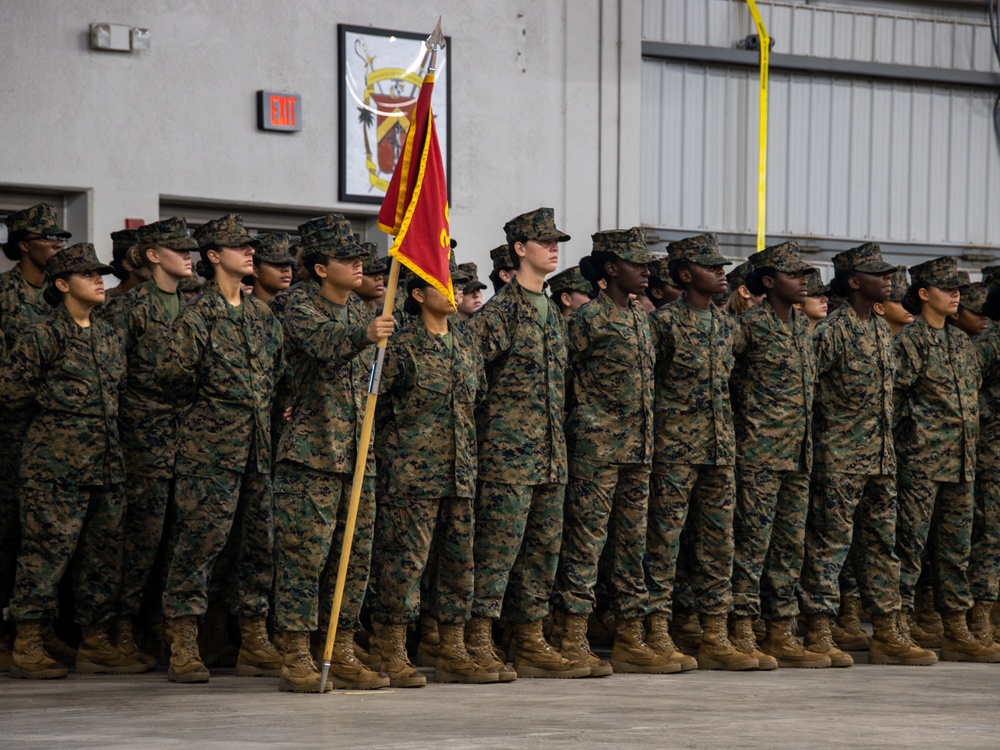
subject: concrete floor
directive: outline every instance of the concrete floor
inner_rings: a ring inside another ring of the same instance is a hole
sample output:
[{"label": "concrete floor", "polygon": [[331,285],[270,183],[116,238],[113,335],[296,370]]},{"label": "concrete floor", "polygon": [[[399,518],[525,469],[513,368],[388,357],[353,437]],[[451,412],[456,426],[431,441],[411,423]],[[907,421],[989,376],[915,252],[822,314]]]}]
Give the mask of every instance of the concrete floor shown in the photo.
[{"label": "concrete floor", "polygon": [[4,750],[70,748],[406,748],[410,750],[476,748],[546,749],[635,748],[1000,748],[1000,665],[939,664],[931,667],[874,667],[859,653],[851,669],[781,670],[771,673],[696,672],[664,676],[616,675],[601,679],[565,680],[520,680],[503,686],[429,685],[423,689],[335,692],[325,696],[278,693],[276,680],[236,678],[231,670],[216,670],[209,685],[180,686],[168,682],[164,672],[128,677],[71,676],[64,680],[33,682],[0,677],[0,748]]}]

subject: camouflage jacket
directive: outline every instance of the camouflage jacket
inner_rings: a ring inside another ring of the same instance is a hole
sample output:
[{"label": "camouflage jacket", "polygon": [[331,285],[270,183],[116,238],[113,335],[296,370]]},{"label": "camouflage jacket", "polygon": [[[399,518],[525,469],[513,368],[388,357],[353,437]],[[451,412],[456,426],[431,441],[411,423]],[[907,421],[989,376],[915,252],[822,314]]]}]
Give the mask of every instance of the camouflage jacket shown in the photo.
[{"label": "camouflage jacket", "polygon": [[893,385],[895,370],[891,332],[882,319],[873,313],[869,322],[861,320],[851,305],[846,303],[820,323],[813,335],[817,370],[813,426],[814,464],[817,469],[863,475],[895,475],[896,463],[892,432],[893,416]]},{"label": "camouflage jacket", "polygon": [[555,304],[548,301],[548,321],[542,325],[535,306],[515,279],[489,300],[465,325],[479,345],[485,362],[489,391],[476,413],[478,450],[478,478],[483,481],[530,485],[567,482],[567,464],[564,428],[565,378],[567,363],[565,324]]},{"label": "camouflage jacket", "polygon": [[712,304],[711,310],[713,325],[711,333],[704,333],[696,326],[696,313],[681,299],[653,311],[649,319],[655,350],[654,455],[654,471],[663,470],[673,464],[733,466],[735,459],[735,439],[730,393],[730,377],[734,362],[733,347],[738,325],[736,320]]},{"label": "camouflage jacket", "polygon": [[242,472],[251,460],[256,471],[270,474],[270,408],[273,392],[282,367],[282,334],[280,326],[266,304],[243,292],[239,307],[232,307],[215,284],[211,284],[184,307],[172,328],[155,363],[165,394],[191,405],[178,419],[176,457]]},{"label": "camouflage jacket", "polygon": [[28,285],[18,265],[14,268],[0,275],[0,331],[3,335],[3,346],[0,346],[0,353],[12,351],[17,340],[29,323],[49,314],[53,309],[41,299],[36,302],[35,296],[29,294]]},{"label": "camouflage jacket", "polygon": [[894,394],[896,419],[895,438],[899,463],[917,462],[933,481],[960,482],[974,480],[976,446],[979,424],[978,390],[981,378],[978,354],[966,334],[949,324],[939,331],[931,328],[920,316],[898,333],[893,341],[896,363]]},{"label": "camouflage jacket", "polygon": [[[321,295],[318,287],[313,287],[313,292],[308,298],[298,297],[290,302],[286,309],[283,322],[293,389],[291,397],[292,419],[283,429],[277,455],[279,460],[293,461],[320,471],[353,475],[366,404],[369,375],[376,348],[367,338],[367,329],[372,317],[357,295],[348,295],[348,323],[344,325],[334,304]],[[365,474],[374,477],[374,457],[370,440]]]},{"label": "camouflage jacket", "polygon": [[90,328],[81,328],[61,304],[53,314],[28,326],[9,355],[0,377],[0,401],[15,411],[35,404],[36,410],[24,442],[20,475],[23,482],[52,482],[84,486],[104,486],[125,481],[117,422],[120,390],[126,375],[126,361],[121,340],[110,324],[93,316]]},{"label": "camouflage jacket", "polygon": [[992,325],[974,340],[982,366],[982,383],[979,389],[980,427],[977,457],[977,469],[1000,467],[1000,326]]},{"label": "camouflage jacket", "polygon": [[[180,409],[172,398],[163,391],[157,365],[158,357],[169,341],[173,321],[159,294],[154,293],[155,281],[150,280],[119,296],[119,300],[106,315],[123,340],[128,363],[127,378],[122,396],[119,421],[127,470],[151,477],[169,478],[173,476],[177,422]],[[183,294],[177,294],[182,311],[187,300]]]},{"label": "camouflage jacket", "polygon": [[474,408],[485,396],[487,385],[482,355],[468,331],[452,326],[452,352],[418,320],[400,330],[388,343],[380,387],[378,440],[384,444],[382,452],[386,459],[390,494],[398,498],[475,497],[477,449]]},{"label": "camouflage jacket", "polygon": [[597,298],[585,304],[570,317],[568,327],[570,388],[568,392],[566,431],[572,476],[590,477],[595,464],[651,464],[653,449],[654,350],[647,316],[638,302],[631,302],[628,311],[620,310],[605,292],[601,292]]},{"label": "camouflage jacket", "polygon": [[731,381],[737,449],[737,465],[776,471],[810,472],[812,459],[812,423],[815,364],[812,342],[805,315],[793,309],[790,327],[781,322],[766,299],[762,303],[747,310],[736,318],[739,326],[734,346],[736,360]]}]

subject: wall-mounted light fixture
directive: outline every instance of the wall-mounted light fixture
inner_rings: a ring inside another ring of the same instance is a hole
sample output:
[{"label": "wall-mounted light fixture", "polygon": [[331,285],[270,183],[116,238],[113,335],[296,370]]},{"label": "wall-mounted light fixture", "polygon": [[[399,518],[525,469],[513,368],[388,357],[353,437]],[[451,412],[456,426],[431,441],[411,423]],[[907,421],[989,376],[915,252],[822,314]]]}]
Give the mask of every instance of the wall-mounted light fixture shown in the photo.
[{"label": "wall-mounted light fixture", "polygon": [[130,52],[140,50],[144,51],[150,49],[150,40],[151,32],[148,28],[133,27],[123,24],[99,23],[92,23],[90,27],[91,49],[105,51]]}]

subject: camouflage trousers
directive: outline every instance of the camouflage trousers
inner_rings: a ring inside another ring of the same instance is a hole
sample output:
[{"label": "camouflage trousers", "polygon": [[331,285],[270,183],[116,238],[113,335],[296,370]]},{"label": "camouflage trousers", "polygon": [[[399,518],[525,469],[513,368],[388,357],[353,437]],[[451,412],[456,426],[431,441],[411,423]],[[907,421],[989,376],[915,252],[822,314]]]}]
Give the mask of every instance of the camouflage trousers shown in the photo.
[{"label": "camouflage trousers", "polygon": [[844,569],[850,567],[850,552],[854,550],[859,591],[865,609],[874,614],[886,614],[900,609],[899,588],[899,561],[895,554],[896,504],[895,477],[882,475],[869,476],[817,470],[812,477],[810,506],[805,539],[805,558],[800,589],[800,599],[804,613],[835,616],[839,613],[840,598],[839,579]]},{"label": "camouflage trousers", "polygon": [[28,426],[23,420],[11,419],[9,415],[0,421],[0,480],[0,614],[7,605],[13,590],[21,532],[20,527],[20,515],[18,499],[20,465],[23,442]]},{"label": "camouflage trousers", "polygon": [[496,620],[503,614],[510,623],[534,622],[547,616],[558,561],[563,528],[563,508],[566,486],[561,484],[523,485],[480,481],[477,486],[473,553],[474,557],[474,595],[471,615]]},{"label": "camouflage trousers", "polygon": [[217,559],[229,543],[235,550],[235,562],[226,602],[235,615],[251,617],[266,614],[273,576],[273,503],[271,477],[251,469],[240,472],[178,458],[174,482],[174,503],[176,515],[161,613],[167,618],[204,614],[208,606],[209,585]]},{"label": "camouflage trousers", "polygon": [[738,617],[763,617],[768,620],[794,617],[798,615],[797,588],[802,568],[806,518],[809,499],[809,475],[803,472],[770,470],[742,467],[736,471],[737,493],[734,521],[733,613]]},{"label": "camouflage trousers", "polygon": [[[595,602],[594,590],[598,573],[598,563],[606,544],[611,544],[611,553],[608,558],[610,610],[617,616],[628,618],[645,616],[648,612],[649,599],[644,580],[643,559],[645,555],[650,479],[650,467],[646,465],[610,465],[595,465],[590,477],[571,476],[567,487],[563,541],[553,598],[555,607],[567,613],[588,614],[593,610]],[[609,539],[609,522],[614,535]]]},{"label": "camouflage trousers", "polygon": [[732,525],[735,501],[735,476],[733,467],[708,465],[692,466],[678,464],[669,467],[669,472],[652,474],[645,561],[645,579],[649,594],[650,612],[670,614],[677,566],[681,547],[682,531],[686,531],[693,553],[687,560],[689,564],[685,572],[692,591],[696,611],[712,615],[727,615],[732,603],[731,584],[734,546]]},{"label": "camouflage trousers", "polygon": [[997,601],[1000,585],[1000,467],[980,465],[976,476],[970,564],[968,573],[972,597],[976,601]]},{"label": "camouflage trousers", "polygon": [[936,609],[943,613],[968,610],[972,605],[968,576],[974,503],[974,487],[972,482],[951,483],[934,481],[918,466],[902,466],[898,473],[898,511],[896,549],[900,562],[900,592],[903,608],[911,612],[914,607],[914,594],[922,568],[922,557],[926,547],[929,551],[927,566],[933,586]]},{"label": "camouflage trousers", "polygon": [[[275,623],[277,630],[316,631],[321,623],[328,624],[329,608],[332,603],[347,520],[352,481],[352,475],[319,471],[291,461],[280,461],[275,474]],[[339,629],[354,629],[359,615],[369,576],[375,518],[374,477],[365,477],[362,486],[338,625]]]},{"label": "camouflage trousers", "polygon": [[131,474],[127,474],[125,484],[126,508],[123,526],[123,567],[121,588],[117,609],[118,615],[134,617],[139,614],[143,598],[164,532],[165,520],[173,483],[172,479]]},{"label": "camouflage trousers", "polygon": [[426,587],[429,600],[425,609],[429,615],[439,622],[451,624],[461,623],[469,618],[473,594],[473,546],[474,528],[472,498],[448,497],[437,499],[393,498],[381,504],[378,510],[376,544],[381,551],[382,563],[379,573],[378,598],[374,619],[382,623],[399,624],[415,622],[421,611],[421,581],[430,558],[432,549],[436,550],[436,563]]},{"label": "camouflage trousers", "polygon": [[122,552],[122,524],[125,506],[124,494],[122,485],[98,486],[78,486],[39,482],[26,484],[20,490],[21,549],[18,556],[15,588],[9,605],[13,621],[27,621],[54,618],[58,610],[57,587],[72,562],[72,584],[75,622],[81,625],[94,625],[112,617],[120,583]]}]

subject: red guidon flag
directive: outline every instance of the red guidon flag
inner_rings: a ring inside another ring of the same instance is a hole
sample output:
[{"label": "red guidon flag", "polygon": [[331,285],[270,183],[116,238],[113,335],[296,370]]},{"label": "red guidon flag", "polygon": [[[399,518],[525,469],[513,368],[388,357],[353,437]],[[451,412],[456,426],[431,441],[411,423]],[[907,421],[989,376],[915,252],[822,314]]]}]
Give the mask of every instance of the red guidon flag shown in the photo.
[{"label": "red guidon flag", "polygon": [[446,180],[431,107],[434,73],[427,73],[421,86],[411,125],[408,129],[404,148],[398,160],[378,216],[378,225],[381,230],[396,237],[389,254],[441,292],[454,304],[454,291],[449,268],[450,244]]}]

